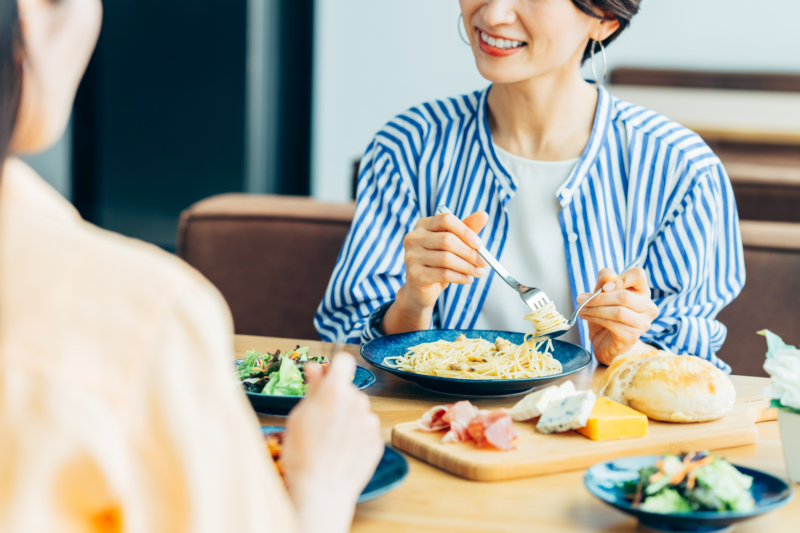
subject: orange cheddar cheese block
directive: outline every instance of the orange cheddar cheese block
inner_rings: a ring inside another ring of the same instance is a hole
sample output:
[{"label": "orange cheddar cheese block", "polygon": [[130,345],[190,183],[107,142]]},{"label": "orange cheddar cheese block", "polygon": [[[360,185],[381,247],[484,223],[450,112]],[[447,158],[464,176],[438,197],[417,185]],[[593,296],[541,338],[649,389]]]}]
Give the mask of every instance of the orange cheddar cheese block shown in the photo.
[{"label": "orange cheddar cheese block", "polygon": [[602,441],[641,437],[647,435],[648,427],[648,420],[645,415],[631,408],[601,397],[596,402],[585,427],[575,430],[593,440]]}]

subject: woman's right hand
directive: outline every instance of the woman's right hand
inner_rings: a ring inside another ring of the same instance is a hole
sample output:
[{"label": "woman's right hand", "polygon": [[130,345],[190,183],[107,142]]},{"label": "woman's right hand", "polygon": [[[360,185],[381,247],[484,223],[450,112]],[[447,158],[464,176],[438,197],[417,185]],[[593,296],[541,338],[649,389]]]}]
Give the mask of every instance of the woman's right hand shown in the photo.
[{"label": "woman's right hand", "polygon": [[281,460],[289,494],[297,510],[303,532],[321,532],[344,533],[349,530],[357,498],[373,474],[384,450],[384,443],[380,433],[380,420],[371,412],[369,398],[353,386],[352,382],[355,371],[355,362],[351,354],[341,353],[336,355],[325,373],[318,365],[308,364],[305,369],[308,386],[306,397],[289,414]]},{"label": "woman's right hand", "polygon": [[487,264],[476,251],[483,245],[477,234],[489,220],[486,212],[475,212],[462,221],[453,214],[440,214],[419,220],[414,230],[406,235],[403,242],[406,268],[406,283],[398,292],[395,301],[384,316],[383,325],[384,332],[388,334],[429,328],[434,306],[440,294],[450,283],[469,284],[474,278],[484,276]]}]

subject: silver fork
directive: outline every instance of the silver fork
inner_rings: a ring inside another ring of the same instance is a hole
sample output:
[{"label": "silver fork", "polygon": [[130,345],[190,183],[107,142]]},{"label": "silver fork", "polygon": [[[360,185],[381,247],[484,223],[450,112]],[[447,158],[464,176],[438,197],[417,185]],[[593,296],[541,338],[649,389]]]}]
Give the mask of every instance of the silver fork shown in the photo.
[{"label": "silver fork", "polygon": [[[526,286],[520,283],[514,278],[508,272],[486,248],[484,245],[477,251],[481,256],[502,279],[513,289],[518,292],[524,303],[529,307],[532,312],[551,302],[544,292],[537,288]],[[440,205],[437,209],[438,212],[444,214],[453,214],[445,205]]]}]

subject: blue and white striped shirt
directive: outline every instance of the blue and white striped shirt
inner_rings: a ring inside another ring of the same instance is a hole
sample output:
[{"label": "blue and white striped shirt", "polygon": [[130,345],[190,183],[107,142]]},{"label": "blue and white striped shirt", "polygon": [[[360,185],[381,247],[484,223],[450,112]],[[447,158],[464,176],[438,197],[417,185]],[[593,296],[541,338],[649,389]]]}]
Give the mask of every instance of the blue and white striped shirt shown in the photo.
[{"label": "blue and white striped shirt", "polygon": [[[726,336],[726,327],[714,318],[742,290],[745,274],[737,211],[731,185],[721,162],[697,134],[654,112],[617,99],[601,87],[590,139],[572,174],[556,194],[561,206],[560,221],[573,298],[594,288],[599,270],[608,266],[619,272],[633,257],[641,257],[659,314],[642,340],[679,354],[695,354],[730,372],[730,367],[715,356]],[[518,188],[514,178],[502,165],[495,152],[487,119],[487,96],[491,87],[468,95],[422,104],[394,118],[376,134],[361,162],[355,217],[314,322],[322,339],[360,343],[381,335],[370,323],[370,316],[390,304],[405,280],[403,238],[421,218],[432,216],[441,203],[461,218],[481,209],[489,214],[489,222],[479,235],[488,249],[501,260],[508,227],[506,204]],[[468,285],[450,284],[437,301],[431,328],[466,329],[473,327],[494,276],[492,272]],[[587,322],[579,320],[582,345],[591,350]]]}]

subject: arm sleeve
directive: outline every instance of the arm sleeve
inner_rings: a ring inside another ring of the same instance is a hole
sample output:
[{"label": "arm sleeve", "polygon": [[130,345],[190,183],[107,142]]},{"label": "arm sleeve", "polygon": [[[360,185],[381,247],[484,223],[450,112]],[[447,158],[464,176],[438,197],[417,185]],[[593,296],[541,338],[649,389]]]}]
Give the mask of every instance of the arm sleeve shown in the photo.
[{"label": "arm sleeve", "polygon": [[420,218],[417,198],[407,168],[398,163],[396,153],[382,146],[376,138],[370,145],[361,161],[355,217],[338,259],[323,300],[320,304],[314,322],[322,340],[355,343],[366,342],[380,335],[379,331],[371,325],[371,316],[382,316],[405,281],[405,271],[403,239]]},{"label": "arm sleeve", "polygon": [[716,319],[717,314],[739,294],[745,282],[744,259],[737,211],[731,185],[722,165],[718,164],[706,170],[690,187],[661,228],[651,239],[646,254],[646,266],[653,299],[659,309],[658,317],[641,340],[678,354],[696,355],[711,362],[726,372],[730,372],[730,367],[715,355],[725,340],[726,327]]},{"label": "arm sleeve", "polygon": [[[234,378],[233,328],[230,314],[221,295],[203,279],[180,291],[174,310],[164,321],[154,354],[150,373],[151,407],[145,414],[148,420],[147,435],[141,442],[144,471],[151,472],[149,480],[151,499],[162,490],[161,501],[172,502],[176,493],[186,505],[188,531],[206,532],[227,531],[255,532],[262,531],[299,531],[296,512],[274,464],[266,452],[259,421]],[[265,505],[270,509],[267,521],[264,516]],[[147,462],[157,459],[163,464]]]}]

